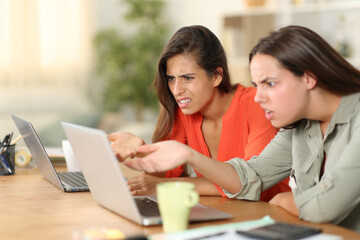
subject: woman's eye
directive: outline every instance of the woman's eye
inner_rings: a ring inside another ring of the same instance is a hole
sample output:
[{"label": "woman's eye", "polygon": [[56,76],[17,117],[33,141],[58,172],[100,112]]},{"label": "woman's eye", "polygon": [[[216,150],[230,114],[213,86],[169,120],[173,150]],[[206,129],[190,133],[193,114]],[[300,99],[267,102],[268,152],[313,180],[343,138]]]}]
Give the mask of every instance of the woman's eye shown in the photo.
[{"label": "woman's eye", "polygon": [[275,86],[275,82],[268,82],[268,86],[272,87]]},{"label": "woman's eye", "polygon": [[174,77],[170,76],[167,76],[167,81],[169,82],[174,80]]}]

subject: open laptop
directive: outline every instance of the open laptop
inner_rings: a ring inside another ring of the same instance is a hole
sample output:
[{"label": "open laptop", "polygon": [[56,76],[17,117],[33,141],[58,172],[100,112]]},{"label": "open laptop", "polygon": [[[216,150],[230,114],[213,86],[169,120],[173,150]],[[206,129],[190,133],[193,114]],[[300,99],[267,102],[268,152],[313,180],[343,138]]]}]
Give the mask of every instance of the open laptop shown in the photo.
[{"label": "open laptop", "polygon": [[[97,202],[104,207],[120,215],[141,225],[152,225],[161,224],[161,219],[160,214],[157,208],[156,196],[143,196],[135,197],[131,195],[127,184],[119,163],[112,150],[106,133],[102,130],[90,128],[69,123],[62,122],[63,128],[70,142],[76,158],[78,161],[89,186],[92,195]],[[231,218],[233,215],[199,204],[192,208],[190,216],[190,221],[206,221]]]},{"label": "open laptop", "polygon": [[13,120],[18,129],[38,168],[41,174],[51,183],[60,189],[66,192],[70,192],[89,191],[87,184],[83,175],[81,172],[57,172],[51,162],[46,151],[31,122],[29,122],[16,116],[12,115]]}]

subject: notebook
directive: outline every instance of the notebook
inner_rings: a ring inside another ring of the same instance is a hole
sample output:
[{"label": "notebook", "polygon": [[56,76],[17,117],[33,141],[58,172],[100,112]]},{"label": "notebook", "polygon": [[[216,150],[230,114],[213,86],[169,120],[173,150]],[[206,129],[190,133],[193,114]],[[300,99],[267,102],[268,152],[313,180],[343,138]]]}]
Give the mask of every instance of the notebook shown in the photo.
[{"label": "notebook", "polygon": [[[67,137],[70,142],[76,158],[88,183],[92,195],[97,202],[102,206],[132,221],[144,226],[151,225],[161,224],[161,219],[160,214],[157,208],[156,197],[152,195],[135,197],[131,195],[120,165],[111,148],[110,143],[105,132],[101,130],[77,125],[69,123],[61,122]],[[205,221],[232,218],[232,215],[213,208],[208,207],[199,203],[192,210],[190,217],[190,221]],[[145,209],[138,205],[140,203],[145,206]],[[147,210],[151,214],[146,214]],[[155,207],[155,215],[153,210]]]},{"label": "notebook", "polygon": [[65,192],[70,192],[89,191],[85,178],[81,172],[57,172],[52,164],[46,151],[31,122],[27,121],[16,116],[12,115],[13,120],[18,129],[38,168],[40,173],[51,183],[57,187]]}]

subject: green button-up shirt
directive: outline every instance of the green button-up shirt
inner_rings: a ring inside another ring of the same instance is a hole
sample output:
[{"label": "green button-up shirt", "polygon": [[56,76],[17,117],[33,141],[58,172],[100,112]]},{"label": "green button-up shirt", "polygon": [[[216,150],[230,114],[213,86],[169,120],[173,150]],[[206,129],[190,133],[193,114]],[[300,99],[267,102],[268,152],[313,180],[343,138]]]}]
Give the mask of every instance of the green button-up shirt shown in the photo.
[{"label": "green button-up shirt", "polygon": [[[263,151],[260,155],[252,158],[247,162],[239,158],[232,159],[227,162],[235,168],[243,185],[242,189],[234,195],[224,189],[225,193],[231,198],[254,200],[259,200],[261,191],[265,190],[291,175],[292,189],[295,201],[302,219],[315,222],[331,222],[360,232],[360,103],[360,93],[343,96],[339,107],[333,116],[324,137],[322,135],[319,122],[310,120],[304,122],[295,129],[280,131]],[[325,154],[326,152],[326,161],[323,175],[320,174]]]}]

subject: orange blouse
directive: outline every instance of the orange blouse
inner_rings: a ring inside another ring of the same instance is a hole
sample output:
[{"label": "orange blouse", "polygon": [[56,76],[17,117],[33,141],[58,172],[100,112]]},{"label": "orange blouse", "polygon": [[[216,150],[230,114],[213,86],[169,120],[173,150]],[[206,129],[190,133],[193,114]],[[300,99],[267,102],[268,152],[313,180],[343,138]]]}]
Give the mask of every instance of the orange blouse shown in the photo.
[{"label": "orange blouse", "polygon": [[[248,160],[254,155],[258,155],[269,142],[276,135],[277,131],[265,117],[264,112],[258,104],[254,102],[254,97],[256,93],[255,88],[238,85],[229,108],[223,117],[222,130],[218,152],[217,160],[224,162],[233,158],[238,157]],[[170,137],[171,140],[176,140],[185,144],[204,155],[210,157],[210,153],[206,144],[201,128],[203,117],[201,114],[186,115],[179,109],[177,109],[174,125]],[[261,200],[268,201],[278,193],[281,192],[290,191],[288,184],[288,179],[285,180],[262,193]],[[183,167],[181,166],[167,172],[166,177],[179,177],[183,171]],[[215,185],[224,198],[226,197],[221,188]],[[200,173],[195,171],[199,177],[203,177]]]}]

